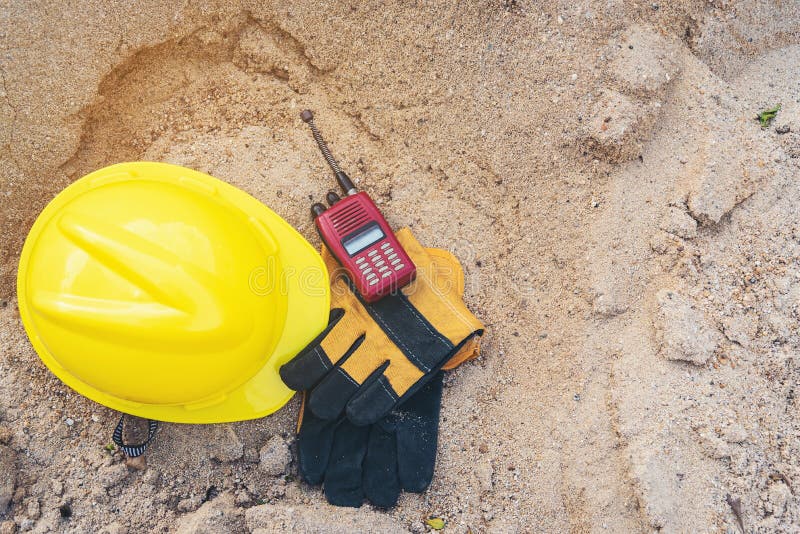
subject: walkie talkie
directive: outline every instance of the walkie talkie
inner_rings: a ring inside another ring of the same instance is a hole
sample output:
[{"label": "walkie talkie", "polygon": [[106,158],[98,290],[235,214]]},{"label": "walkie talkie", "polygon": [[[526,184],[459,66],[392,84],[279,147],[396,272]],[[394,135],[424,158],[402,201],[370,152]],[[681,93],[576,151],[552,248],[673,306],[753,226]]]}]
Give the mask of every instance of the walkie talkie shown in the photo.
[{"label": "walkie talkie", "polygon": [[359,192],[349,177],[340,168],[315,125],[312,111],[304,110],[301,114],[301,119],[310,126],[313,136],[323,156],[334,173],[337,181],[346,196],[342,199],[335,192],[329,192],[326,199],[331,207],[327,209],[320,203],[315,203],[311,208],[319,234],[330,251],[347,271],[351,280],[365,301],[371,303],[411,282],[416,274],[416,268],[376,205],[365,191]]}]

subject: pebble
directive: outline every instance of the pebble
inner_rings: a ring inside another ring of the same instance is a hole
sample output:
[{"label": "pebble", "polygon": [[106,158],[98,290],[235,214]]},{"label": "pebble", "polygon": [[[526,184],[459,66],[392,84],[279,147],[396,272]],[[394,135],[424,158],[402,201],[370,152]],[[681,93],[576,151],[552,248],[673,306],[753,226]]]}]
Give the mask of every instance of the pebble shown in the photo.
[{"label": "pebble", "polygon": [[8,520],[0,522],[0,534],[14,534],[16,530],[16,523],[11,520]]},{"label": "pebble", "polygon": [[264,447],[262,447],[259,453],[260,459],[259,468],[267,474],[271,476],[278,476],[284,474],[288,468],[292,458],[288,445],[281,437],[276,435],[271,438]]},{"label": "pebble", "polygon": [[125,466],[131,470],[138,471],[145,471],[147,468],[147,461],[145,455],[141,455],[137,457],[125,457]]},{"label": "pebble", "polygon": [[70,427],[72,427],[74,423],[74,420],[71,418],[67,418],[65,421],[66,425]]}]

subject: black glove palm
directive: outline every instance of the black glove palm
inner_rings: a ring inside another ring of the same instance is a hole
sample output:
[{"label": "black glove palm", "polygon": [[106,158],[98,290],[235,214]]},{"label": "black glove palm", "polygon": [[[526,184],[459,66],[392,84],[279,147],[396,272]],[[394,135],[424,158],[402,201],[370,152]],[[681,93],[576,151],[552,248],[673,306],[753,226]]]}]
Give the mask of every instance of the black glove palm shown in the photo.
[{"label": "black glove palm", "polygon": [[356,426],[343,415],[335,420],[320,419],[305,405],[298,437],[299,467],[302,478],[312,485],[323,483],[327,500],[334,505],[360,507],[365,497],[376,506],[388,508],[394,506],[402,490],[419,493],[425,491],[432,480],[436,456],[443,373],[439,372],[422,388],[382,420],[367,426]]}]

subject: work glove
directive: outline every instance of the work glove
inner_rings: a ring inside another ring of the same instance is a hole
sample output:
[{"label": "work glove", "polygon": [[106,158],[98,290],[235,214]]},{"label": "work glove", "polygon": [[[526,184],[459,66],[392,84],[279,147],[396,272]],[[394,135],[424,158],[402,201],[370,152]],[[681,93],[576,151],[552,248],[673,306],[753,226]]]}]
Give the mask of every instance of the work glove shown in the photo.
[{"label": "work glove", "polygon": [[417,267],[416,279],[398,292],[369,305],[362,300],[331,254],[323,249],[323,256],[331,274],[332,308],[328,327],[299,354],[280,368],[280,377],[291,389],[308,391],[307,406],[319,419],[332,420],[344,412],[354,425],[369,425],[378,421],[422,387],[451,359],[483,332],[483,325],[466,307],[452,277],[442,276],[431,254],[421,246],[408,229],[401,229],[396,236]]},{"label": "work glove", "polygon": [[[367,426],[356,426],[343,414],[334,420],[318,418],[310,408],[305,395],[298,424],[298,448],[300,476],[311,485],[323,484],[327,501],[333,505],[357,507],[361,505],[365,497],[375,506],[389,508],[395,505],[401,491],[420,493],[427,489],[432,480],[437,452],[437,443],[442,390],[443,372],[438,371],[427,383],[378,422]],[[463,295],[464,287],[463,271],[455,258],[445,250],[425,249],[431,260],[431,272],[442,282],[447,282],[459,299]],[[474,336],[460,351],[443,366],[443,370],[452,369],[464,361],[478,356],[480,338]]]},{"label": "work glove", "polygon": [[344,416],[334,420],[319,419],[304,403],[298,437],[299,472],[305,481],[313,485],[323,484],[325,495],[329,503],[338,506],[360,507],[365,497],[375,506],[389,508],[396,504],[401,491],[420,493],[426,490],[432,480],[437,450],[437,443],[443,372],[440,371],[418,391],[388,415],[373,425],[356,426]]}]

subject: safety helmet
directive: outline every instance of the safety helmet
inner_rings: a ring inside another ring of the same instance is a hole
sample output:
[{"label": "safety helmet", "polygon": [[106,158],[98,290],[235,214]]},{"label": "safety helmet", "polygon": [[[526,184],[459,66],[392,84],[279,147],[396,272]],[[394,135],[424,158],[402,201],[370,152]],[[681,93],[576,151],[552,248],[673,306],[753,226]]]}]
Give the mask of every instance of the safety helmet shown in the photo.
[{"label": "safety helmet", "polygon": [[24,244],[18,272],[18,299],[22,321],[33,346],[47,367],[75,391],[108,407],[145,418],[181,423],[213,423],[252,419],[270,414],[285,404],[293,394],[281,381],[277,370],[325,328],[329,313],[328,273],[320,256],[288,223],[248,194],[208,175],[174,165],[136,161],[106,167],[77,180],[58,195],[37,218]]}]

